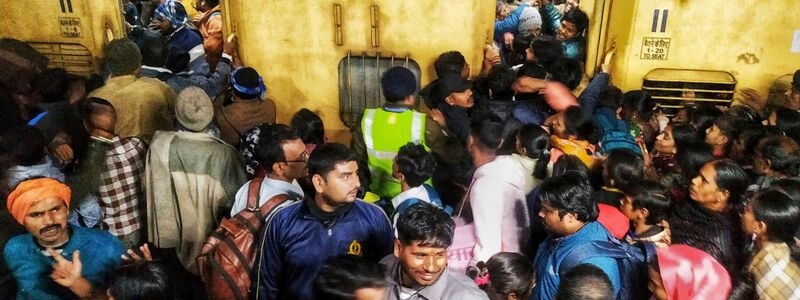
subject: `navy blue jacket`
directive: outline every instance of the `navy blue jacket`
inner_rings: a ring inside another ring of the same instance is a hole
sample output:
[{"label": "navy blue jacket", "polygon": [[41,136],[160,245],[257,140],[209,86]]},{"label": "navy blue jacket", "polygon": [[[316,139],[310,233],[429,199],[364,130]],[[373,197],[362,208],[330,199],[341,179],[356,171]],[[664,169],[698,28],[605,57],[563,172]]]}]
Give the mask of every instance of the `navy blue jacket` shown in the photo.
[{"label": "navy blue jacket", "polygon": [[257,299],[314,299],[312,284],[318,271],[329,257],[347,254],[358,255],[377,262],[392,251],[394,238],[393,230],[387,216],[379,207],[362,201],[356,200],[348,211],[334,220],[327,228],[324,223],[312,214],[306,201],[314,200],[304,200],[278,209],[269,220],[262,230],[265,243],[261,253],[262,257],[257,261],[258,273],[254,281],[257,288]]}]

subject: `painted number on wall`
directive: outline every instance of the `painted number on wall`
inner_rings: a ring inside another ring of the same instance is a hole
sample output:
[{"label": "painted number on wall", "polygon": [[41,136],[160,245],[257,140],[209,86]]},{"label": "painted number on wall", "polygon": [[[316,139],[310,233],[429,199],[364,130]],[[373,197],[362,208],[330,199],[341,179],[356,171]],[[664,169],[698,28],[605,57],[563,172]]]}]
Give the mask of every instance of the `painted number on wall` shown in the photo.
[{"label": "painted number on wall", "polygon": [[640,59],[649,60],[667,60],[671,39],[669,38],[664,38],[644,37],[643,39],[640,57]]},{"label": "painted number on wall", "polygon": [[80,18],[74,17],[60,17],[59,20],[59,24],[61,31],[62,37],[67,38],[78,38],[82,37],[82,30],[81,25]]}]

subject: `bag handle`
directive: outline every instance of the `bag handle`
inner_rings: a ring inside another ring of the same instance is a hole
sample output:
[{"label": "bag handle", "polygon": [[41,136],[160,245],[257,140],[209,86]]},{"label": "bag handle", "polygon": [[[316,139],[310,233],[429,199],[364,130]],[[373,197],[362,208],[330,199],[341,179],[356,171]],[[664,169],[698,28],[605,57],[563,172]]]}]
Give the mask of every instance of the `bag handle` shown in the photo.
[{"label": "bag handle", "polygon": [[261,186],[264,179],[264,177],[256,177],[252,179],[248,187],[248,192],[246,209],[253,211],[256,211],[258,208],[258,201],[259,199]]}]

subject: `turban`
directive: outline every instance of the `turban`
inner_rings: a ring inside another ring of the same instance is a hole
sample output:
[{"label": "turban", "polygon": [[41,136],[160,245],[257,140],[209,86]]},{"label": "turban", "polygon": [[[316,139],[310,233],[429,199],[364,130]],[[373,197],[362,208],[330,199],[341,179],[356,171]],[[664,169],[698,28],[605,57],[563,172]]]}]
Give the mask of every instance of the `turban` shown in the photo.
[{"label": "turban", "polygon": [[656,249],[657,257],[664,288],[669,299],[680,300],[690,300],[694,299],[719,300],[727,299],[727,296],[731,289],[731,280],[727,270],[711,256],[701,250],[685,245],[673,245],[666,249]]},{"label": "turban", "polygon": [[7,199],[7,207],[9,211],[18,223],[22,224],[31,207],[39,201],[52,197],[58,198],[64,201],[68,208],[69,207],[71,191],[68,186],[54,179],[48,178],[41,178],[23,181],[10,193]]},{"label": "turban", "polygon": [[182,26],[187,22],[188,18],[187,12],[181,3],[177,1],[173,0],[168,0],[156,7],[155,13],[156,17],[166,20],[170,21],[172,29],[177,29]]}]

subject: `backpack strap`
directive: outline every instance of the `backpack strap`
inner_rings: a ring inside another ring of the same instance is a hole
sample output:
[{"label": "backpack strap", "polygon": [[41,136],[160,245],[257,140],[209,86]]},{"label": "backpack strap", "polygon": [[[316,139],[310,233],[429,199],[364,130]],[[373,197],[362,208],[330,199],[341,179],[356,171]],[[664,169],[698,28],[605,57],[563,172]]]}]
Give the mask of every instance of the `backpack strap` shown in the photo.
[{"label": "backpack strap", "polygon": [[264,179],[264,177],[256,177],[252,179],[248,187],[247,202],[246,209],[254,211],[258,208],[258,204],[259,200],[261,186]]},{"label": "backpack strap", "polygon": [[431,202],[439,205],[443,204],[439,194],[438,193],[433,187],[427,184],[422,184],[425,189]]},{"label": "backpack strap", "polygon": [[420,203],[424,201],[418,198],[409,198],[405,200],[395,209],[395,215],[399,215],[403,212],[404,212],[412,206]]},{"label": "backpack strap", "polygon": [[558,268],[559,275],[562,275],[577,266],[583,263],[587,260],[596,257],[607,257],[617,259],[627,258],[631,256],[624,251],[619,241],[613,238],[606,241],[594,241],[575,247],[560,264]]}]

